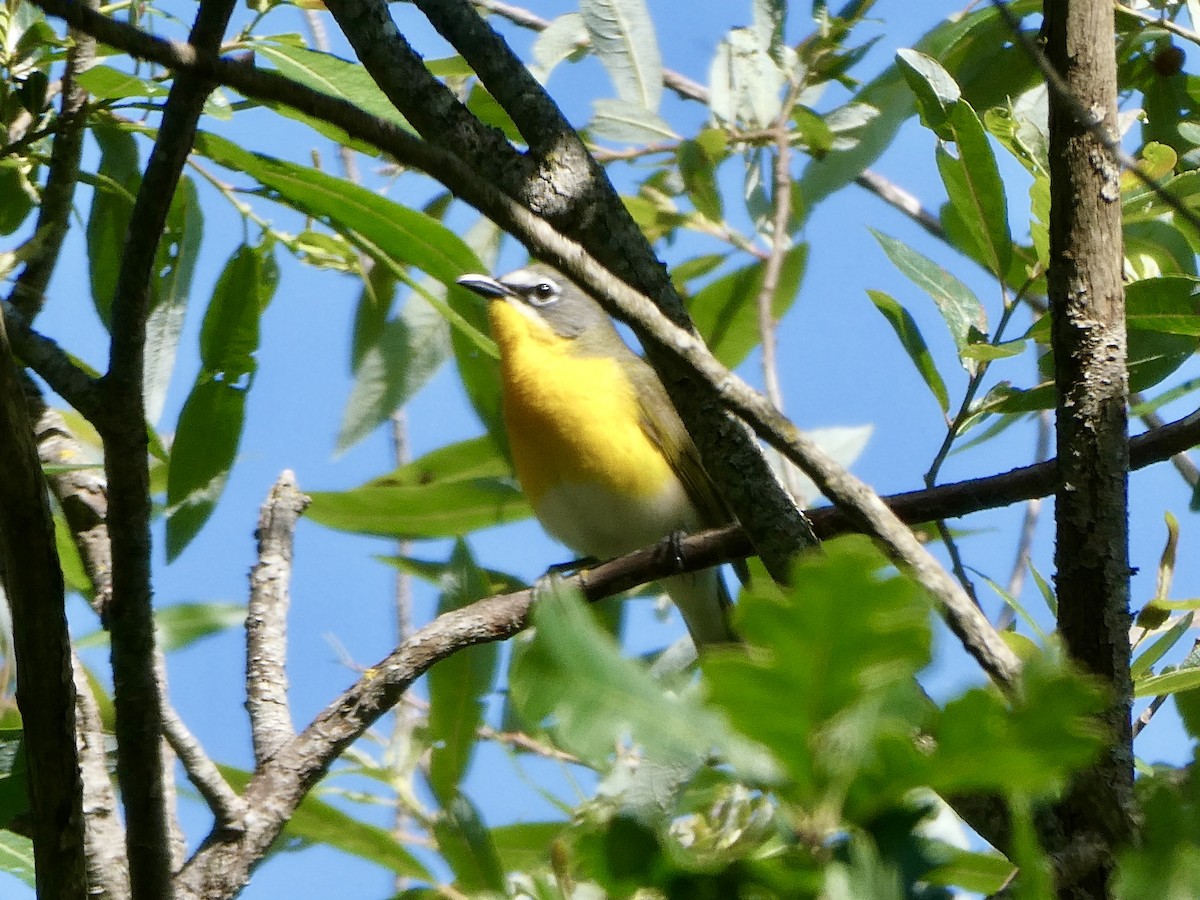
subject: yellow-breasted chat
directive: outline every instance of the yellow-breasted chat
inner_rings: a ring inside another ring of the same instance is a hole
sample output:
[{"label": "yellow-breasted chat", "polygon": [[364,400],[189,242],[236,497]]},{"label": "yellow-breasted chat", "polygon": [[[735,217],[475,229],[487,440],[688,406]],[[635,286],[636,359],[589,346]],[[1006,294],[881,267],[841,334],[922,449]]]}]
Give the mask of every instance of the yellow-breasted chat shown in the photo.
[{"label": "yellow-breasted chat", "polygon": [[[654,370],[624,342],[606,313],[593,299],[551,267],[535,263],[498,278],[476,274],[462,276],[457,282],[489,300],[489,322],[501,356],[503,414],[517,476],[544,530],[578,554],[601,559],[617,557],[678,532],[693,532],[733,521],[700,463],[696,448]],[[737,640],[729,625],[730,598],[717,569],[668,577],[663,583],[698,646]]]}]

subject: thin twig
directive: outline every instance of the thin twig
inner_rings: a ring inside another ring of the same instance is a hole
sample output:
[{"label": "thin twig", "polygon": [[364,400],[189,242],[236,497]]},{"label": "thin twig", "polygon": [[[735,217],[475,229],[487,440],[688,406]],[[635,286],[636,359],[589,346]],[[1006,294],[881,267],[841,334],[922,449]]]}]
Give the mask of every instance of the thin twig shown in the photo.
[{"label": "thin twig", "polygon": [[[1168,699],[1169,695],[1159,695],[1154,697],[1149,705],[1137,718],[1132,724],[1132,735],[1135,739],[1150,722],[1159,709]],[[1195,639],[1188,657],[1194,657],[1200,645],[1200,639]]]},{"label": "thin twig", "polygon": [[916,196],[873,170],[866,169],[855,178],[855,183],[876,195],[885,202],[907,216],[928,233],[941,240],[946,240],[946,235],[939,218],[924,207]]},{"label": "thin twig", "polygon": [[1162,29],[1181,38],[1193,43],[1200,44],[1200,34],[1192,30],[1185,28],[1162,16],[1156,16],[1130,7],[1117,0],[1112,5],[1117,14],[1136,19],[1142,22]]},{"label": "thin twig", "polygon": [[260,766],[274,755],[295,733],[287,695],[288,683],[286,671],[287,618],[295,526],[310,500],[298,490],[293,472],[285,469],[272,487],[262,507],[256,532],[258,560],[251,573],[251,586],[246,629],[247,664],[246,691],[256,764]]},{"label": "thin twig", "polygon": [[[60,112],[56,125],[47,178],[43,191],[35,230],[40,239],[35,254],[26,264],[14,284],[9,300],[29,320],[34,319],[44,302],[44,293],[61,254],[62,243],[66,237],[79,170],[87,121],[86,108],[88,94],[77,82],[78,77],[92,65],[96,54],[96,40],[85,32],[70,29],[66,68],[63,76]],[[90,9],[98,9],[98,0],[83,0]]]},{"label": "thin twig", "polygon": [[[411,786],[419,755],[414,752],[413,737],[423,718],[414,708],[401,704],[395,708],[390,742],[394,784],[404,785],[404,789],[397,789],[394,803],[392,829],[398,840],[402,840],[413,818],[410,798],[413,792]],[[411,636],[413,630],[412,589],[412,577],[405,570],[397,570],[394,583],[394,604],[396,623],[397,646],[403,645]],[[398,467],[407,464],[411,459],[405,410],[399,408],[390,417],[394,465]],[[410,887],[410,878],[398,872],[394,881],[397,894]],[[397,554],[402,557],[408,556],[411,550],[411,542],[402,539],[397,545]]]},{"label": "thin twig", "polygon": [[[778,374],[776,321],[774,307],[785,255],[791,244],[789,227],[792,209],[791,151],[789,121],[803,84],[798,82],[791,85],[772,128],[775,147],[775,156],[772,168],[772,195],[773,211],[771,241],[768,256],[764,264],[762,284],[756,299],[764,388],[769,399],[780,412],[784,410],[783,394]],[[800,490],[795,470],[791,466],[783,465],[779,467],[785,485],[792,497],[798,497]]]},{"label": "thin twig", "polygon": [[[217,828],[241,829],[247,811],[246,806],[204,750],[199,741],[170,704],[165,704],[163,711],[163,736],[183,766],[189,780],[201,795],[214,814]],[[165,659],[159,654],[158,662],[161,674],[162,693],[166,697]]]},{"label": "thin twig", "polygon": [[[1200,481],[1200,469],[1191,459],[1187,452],[1182,452],[1175,455],[1171,458],[1172,464],[1188,486],[1195,491]],[[1150,429],[1161,428],[1164,424],[1164,419],[1155,411],[1151,410],[1138,415],[1143,423]],[[1145,400],[1140,394],[1132,394],[1130,400],[1131,404],[1136,407]]]},{"label": "thin twig", "polygon": [[[1015,558],[1006,589],[1010,597],[1018,598],[1023,588],[1024,579],[1030,563],[1032,547],[1042,507],[1042,498],[1032,498],[1026,503]],[[1034,457],[1036,462],[1041,463],[1049,456],[1052,431],[1050,415],[1046,410],[1037,415],[1037,434]],[[1003,630],[1008,628],[1013,622],[1016,612],[1010,605],[1005,604],[997,621],[997,628]]]},{"label": "thin twig", "polygon": [[[936,485],[940,470],[966,422],[973,413],[974,399],[983,381],[989,367],[989,360],[978,360],[969,380],[960,405],[924,478],[927,488]],[[964,590],[976,605],[980,605],[975,585],[968,575],[958,546],[945,520],[937,520],[936,528],[950,558],[952,571]],[[994,347],[1001,342],[1008,324],[1019,303],[1019,298],[1030,285],[1028,281],[1016,298],[1010,302],[1005,298],[1003,312],[989,343]],[[1006,295],[1002,284],[1002,294]]]}]

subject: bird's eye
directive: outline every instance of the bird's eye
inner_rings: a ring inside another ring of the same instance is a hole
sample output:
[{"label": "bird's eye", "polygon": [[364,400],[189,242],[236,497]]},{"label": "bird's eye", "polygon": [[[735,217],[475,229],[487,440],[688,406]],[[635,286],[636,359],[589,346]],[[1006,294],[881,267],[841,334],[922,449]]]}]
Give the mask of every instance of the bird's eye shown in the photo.
[{"label": "bird's eye", "polygon": [[544,281],[533,286],[530,292],[530,298],[535,302],[539,304],[545,304],[550,302],[557,298],[558,294],[558,289],[552,282]]}]

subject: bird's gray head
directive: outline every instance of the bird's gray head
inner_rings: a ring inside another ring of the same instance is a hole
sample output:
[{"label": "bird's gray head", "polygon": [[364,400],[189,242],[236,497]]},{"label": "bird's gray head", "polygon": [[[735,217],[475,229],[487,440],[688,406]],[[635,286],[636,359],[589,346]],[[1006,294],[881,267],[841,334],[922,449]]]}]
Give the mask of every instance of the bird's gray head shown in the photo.
[{"label": "bird's gray head", "polygon": [[560,338],[573,339],[598,327],[611,330],[612,324],[608,316],[594,300],[556,270],[542,263],[533,263],[498,278],[471,273],[457,279],[457,283],[486,298],[510,302],[525,314],[535,316],[548,325]]}]

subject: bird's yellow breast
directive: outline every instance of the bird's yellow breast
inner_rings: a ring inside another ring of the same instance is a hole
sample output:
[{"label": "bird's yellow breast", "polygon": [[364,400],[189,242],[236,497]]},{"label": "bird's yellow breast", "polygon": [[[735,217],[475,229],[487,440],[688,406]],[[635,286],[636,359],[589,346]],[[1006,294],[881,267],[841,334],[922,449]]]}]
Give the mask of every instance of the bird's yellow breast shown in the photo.
[{"label": "bird's yellow breast", "polygon": [[565,486],[582,486],[619,497],[639,500],[655,497],[677,482],[674,472],[641,427],[641,415],[635,391],[617,360],[608,357],[573,355],[571,342],[556,335],[548,325],[501,299],[488,305],[493,334],[500,348],[503,380],[503,413],[518,477],[536,512],[550,491]]}]

